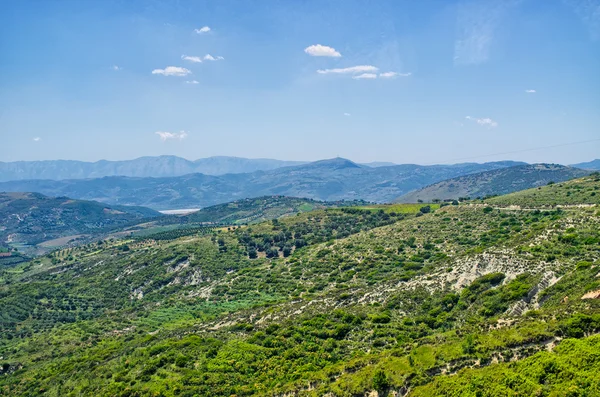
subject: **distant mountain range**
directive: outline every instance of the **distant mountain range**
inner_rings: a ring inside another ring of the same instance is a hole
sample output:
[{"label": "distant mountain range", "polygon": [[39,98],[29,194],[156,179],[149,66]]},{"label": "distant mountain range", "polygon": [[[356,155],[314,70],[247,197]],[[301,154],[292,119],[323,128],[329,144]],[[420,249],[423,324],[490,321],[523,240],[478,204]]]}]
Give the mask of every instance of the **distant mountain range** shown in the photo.
[{"label": "distant mountain range", "polygon": [[155,209],[198,208],[232,201],[244,198],[275,195],[309,198],[326,201],[347,200],[364,200],[376,202],[388,202],[408,192],[449,178],[525,164],[511,161],[494,162],[481,164],[471,163],[423,166],[411,164],[375,167],[360,165],[342,158],[336,158],[295,166],[291,166],[242,174],[208,175],[196,173],[176,177],[144,178],[116,176],[92,179],[48,180],[25,180],[0,183],[0,191],[33,191],[52,196],[66,196],[79,199],[94,200],[111,204],[132,205],[141,205]]},{"label": "distant mountain range", "polygon": [[[75,200],[65,197],[50,197],[37,193],[0,193],[0,245],[9,243],[13,245],[18,244],[33,245],[69,236],[73,239],[78,238],[83,238],[90,233],[96,234],[102,231],[147,219],[161,216],[161,214],[147,208],[120,206],[111,206],[91,201]],[[55,243],[57,246],[67,244],[66,240]]]},{"label": "distant mountain range", "polygon": [[156,157],[143,157],[131,160],[121,161],[111,161],[103,160],[95,162],[90,162],[63,160],[0,162],[0,181],[39,179],[49,179],[53,180],[98,178],[109,176],[154,177],[171,177],[194,173],[201,173],[207,175],[222,175],[232,173],[245,173],[263,170],[270,170],[282,167],[304,164],[306,162],[276,160],[270,159],[254,159],[220,156],[205,158],[192,161],[175,156],[160,156]]},{"label": "distant mountain range", "polygon": [[[253,159],[223,156],[208,157],[192,161],[175,156],[160,156],[154,157],[148,156],[131,160],[121,161],[111,161],[103,160],[95,162],[64,160],[0,162],[0,181],[24,180],[33,179],[49,179],[53,180],[98,178],[110,176],[147,177],[172,177],[195,173],[201,173],[207,175],[223,175],[233,173],[249,173],[257,171],[267,171],[283,167],[300,165],[308,163],[304,161],[286,161],[271,159]],[[392,166],[396,164],[387,162],[373,162],[364,164],[370,167]]]},{"label": "distant mountain range", "polygon": [[468,197],[472,198],[511,193],[516,191],[546,185],[550,182],[560,182],[587,175],[589,171],[576,168],[553,164],[532,164],[499,169],[461,176],[442,181],[406,194],[394,201],[405,203],[415,203],[419,201],[430,202],[436,199],[440,200],[455,199],[462,197]]}]

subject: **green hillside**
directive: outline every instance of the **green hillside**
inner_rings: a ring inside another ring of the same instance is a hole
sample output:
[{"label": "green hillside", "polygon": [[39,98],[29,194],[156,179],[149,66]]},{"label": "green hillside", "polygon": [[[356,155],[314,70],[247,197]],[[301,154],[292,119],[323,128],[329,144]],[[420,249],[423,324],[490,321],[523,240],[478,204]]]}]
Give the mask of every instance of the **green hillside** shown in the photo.
[{"label": "green hillside", "polygon": [[[206,228],[176,239],[109,240],[55,252],[0,271],[0,394],[20,396],[205,396],[262,396],[285,395],[312,396],[397,395],[420,396],[574,395],[591,396],[598,395],[598,334],[600,327],[600,236],[600,211],[597,205],[548,208],[545,203],[571,204],[573,184],[584,186],[576,191],[585,198],[600,186],[600,181],[594,176],[535,189],[539,210],[504,206],[519,205],[520,195],[511,195],[488,206],[468,204],[439,206],[407,205],[325,208],[236,228]],[[524,208],[527,204],[527,192],[522,193]]]},{"label": "green hillside", "polygon": [[531,165],[522,165],[462,176],[442,181],[406,194],[395,201],[406,203],[427,202],[450,200],[455,200],[461,198],[475,198],[496,195],[502,195],[525,189],[542,186],[552,182],[560,182],[584,176],[591,172],[585,170],[554,164],[535,164]]},{"label": "green hillside", "polygon": [[310,199],[280,196],[262,196],[264,197],[251,198],[238,200],[230,203],[222,204],[204,208],[199,211],[189,215],[184,218],[187,222],[238,224],[254,223],[277,218],[294,215],[300,213],[328,207],[364,204],[364,202],[346,202],[342,201],[334,202],[326,202]]},{"label": "green hillside", "polygon": [[74,200],[66,197],[49,197],[36,193],[0,193],[0,244],[8,245],[32,252],[54,246],[60,246],[75,240],[84,240],[94,234],[102,233],[114,228],[145,219],[160,216],[158,212],[143,207],[109,206],[91,201]]}]

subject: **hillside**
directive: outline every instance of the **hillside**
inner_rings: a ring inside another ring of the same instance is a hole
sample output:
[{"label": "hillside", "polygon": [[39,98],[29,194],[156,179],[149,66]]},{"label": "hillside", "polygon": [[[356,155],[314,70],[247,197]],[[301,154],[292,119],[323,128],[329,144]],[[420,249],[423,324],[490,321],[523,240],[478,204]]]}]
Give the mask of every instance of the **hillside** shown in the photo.
[{"label": "hillside", "polygon": [[280,196],[263,196],[265,197],[250,198],[204,208],[199,211],[180,218],[185,222],[196,223],[209,223],[240,224],[255,223],[267,220],[276,219],[318,209],[338,206],[351,205],[351,202],[325,202],[308,199]]},{"label": "hillside", "polygon": [[[291,395],[303,396],[394,395],[420,396],[443,395],[563,395],[566,389],[588,397],[597,394],[598,336],[600,329],[600,213],[597,206],[526,209],[472,203],[431,207],[408,205],[327,208],[229,230],[207,229],[177,239],[114,240],[61,251],[0,271],[0,348],[2,355],[0,389],[5,395],[190,396],[256,396]],[[547,204],[569,198],[570,181],[535,190]],[[582,185],[582,197],[600,188],[600,181],[593,176],[571,182]],[[519,196],[512,196],[509,201],[518,206]]]},{"label": "hillside", "polygon": [[479,164],[471,163],[427,166],[409,165],[370,167],[357,164],[345,159],[337,158],[290,167],[284,167],[268,171],[260,171],[244,174],[230,174],[218,176],[192,174],[170,178],[147,178],[111,177],[92,179],[77,179],[56,181],[36,180],[0,182],[0,191],[34,191],[53,196],[66,196],[80,199],[100,201],[110,204],[139,205],[159,210],[205,207],[246,198],[275,195],[308,198],[321,201],[362,200],[373,202],[388,202],[405,193],[439,181],[462,175],[508,167],[519,163],[509,162],[498,162]]},{"label": "hillside", "polygon": [[415,203],[420,200],[424,202],[431,202],[435,200],[454,200],[468,197],[473,198],[494,195],[501,195],[521,190],[545,185],[551,182],[559,182],[583,176],[590,173],[584,170],[553,164],[535,164],[531,165],[523,165],[462,176],[442,181],[409,193],[394,201],[406,203]]},{"label": "hillside", "polygon": [[15,246],[23,250],[30,250],[42,249],[44,243],[49,247],[54,245],[49,241],[60,239],[54,244],[60,246],[74,239],[86,239],[91,234],[97,234],[129,223],[160,216],[158,212],[146,208],[119,206],[109,206],[95,202],[89,201],[74,200],[66,197],[48,197],[38,193],[0,193],[0,244]]},{"label": "hillside", "polygon": [[600,176],[598,172],[586,177],[567,181],[559,183],[551,183],[540,187],[516,192],[511,194],[491,198],[484,200],[488,203],[495,206],[518,206],[531,208],[580,205],[584,206],[589,205],[600,205],[600,187],[599,189]]},{"label": "hillside", "polygon": [[574,164],[571,166],[574,167],[589,170],[600,170],[600,159],[596,159],[589,162]]}]

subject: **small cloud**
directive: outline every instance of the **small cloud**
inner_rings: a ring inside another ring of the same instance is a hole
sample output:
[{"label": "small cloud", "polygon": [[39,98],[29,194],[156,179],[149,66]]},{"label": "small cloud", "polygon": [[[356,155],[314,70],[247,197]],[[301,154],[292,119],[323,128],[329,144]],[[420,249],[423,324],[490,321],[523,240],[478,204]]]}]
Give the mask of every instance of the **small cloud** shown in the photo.
[{"label": "small cloud", "polygon": [[476,118],[469,116],[464,117],[468,120],[476,122],[477,124],[482,126],[486,126],[489,128],[494,128],[498,126],[498,123],[490,118]]},{"label": "small cloud", "polygon": [[117,65],[114,65],[110,68],[115,71],[119,71],[123,69]]},{"label": "small cloud", "polygon": [[331,69],[317,70],[317,73],[322,74],[347,74],[366,73],[370,73],[377,72],[378,68],[374,66],[370,65],[361,65],[357,66],[343,68],[337,68]]},{"label": "small cloud", "polygon": [[341,57],[342,55],[332,47],[326,46],[319,44],[315,44],[317,45],[312,45],[304,49],[304,52],[311,56],[330,57]]},{"label": "small cloud", "polygon": [[343,115],[348,117],[352,115],[351,114],[346,112],[344,113],[343,114]]},{"label": "small cloud", "polygon": [[199,84],[199,82],[195,80],[192,80],[184,82],[187,84],[191,84],[196,85],[194,84]]},{"label": "small cloud", "polygon": [[183,60],[189,61],[195,63],[200,63],[202,62],[202,58],[197,56],[194,56],[182,55],[181,58]]},{"label": "small cloud", "polygon": [[389,71],[391,72],[387,72],[381,73],[380,72],[379,77],[384,78],[407,77],[408,77],[412,75],[413,74],[409,72],[407,73],[401,73],[393,72]]},{"label": "small cloud", "polygon": [[527,93],[536,93],[536,90],[532,89],[529,89],[524,91]]},{"label": "small cloud", "polygon": [[211,28],[207,26],[205,26],[198,29],[195,29],[194,31],[199,34],[205,34],[210,32],[211,30]]},{"label": "small cloud", "polygon": [[169,140],[181,140],[185,139],[188,135],[185,131],[180,131],[179,133],[175,133],[160,131],[158,131],[154,134],[158,135],[163,142]]},{"label": "small cloud", "polygon": [[221,56],[217,56],[215,57],[210,54],[206,54],[203,59],[209,61],[214,61],[223,60],[225,59]]},{"label": "small cloud", "polygon": [[33,140],[34,142],[38,142],[42,140],[41,139],[40,137],[34,137]]},{"label": "small cloud", "polygon": [[185,76],[192,73],[191,72],[191,71],[185,68],[181,67],[171,66],[169,66],[164,69],[156,69],[152,71],[152,74],[158,74],[166,76]]},{"label": "small cloud", "polygon": [[375,79],[377,78],[377,74],[373,73],[365,73],[351,77],[354,79]]}]

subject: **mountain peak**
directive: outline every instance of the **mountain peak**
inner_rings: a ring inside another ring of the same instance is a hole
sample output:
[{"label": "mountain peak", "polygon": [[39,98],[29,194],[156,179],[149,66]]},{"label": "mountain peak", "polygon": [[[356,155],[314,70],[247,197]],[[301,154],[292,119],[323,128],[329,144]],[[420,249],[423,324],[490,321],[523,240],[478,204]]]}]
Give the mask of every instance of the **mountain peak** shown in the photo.
[{"label": "mountain peak", "polygon": [[362,168],[361,166],[347,159],[339,157],[336,158],[321,160],[313,162],[306,165],[312,167],[333,169],[337,170],[341,169],[352,168]]}]

